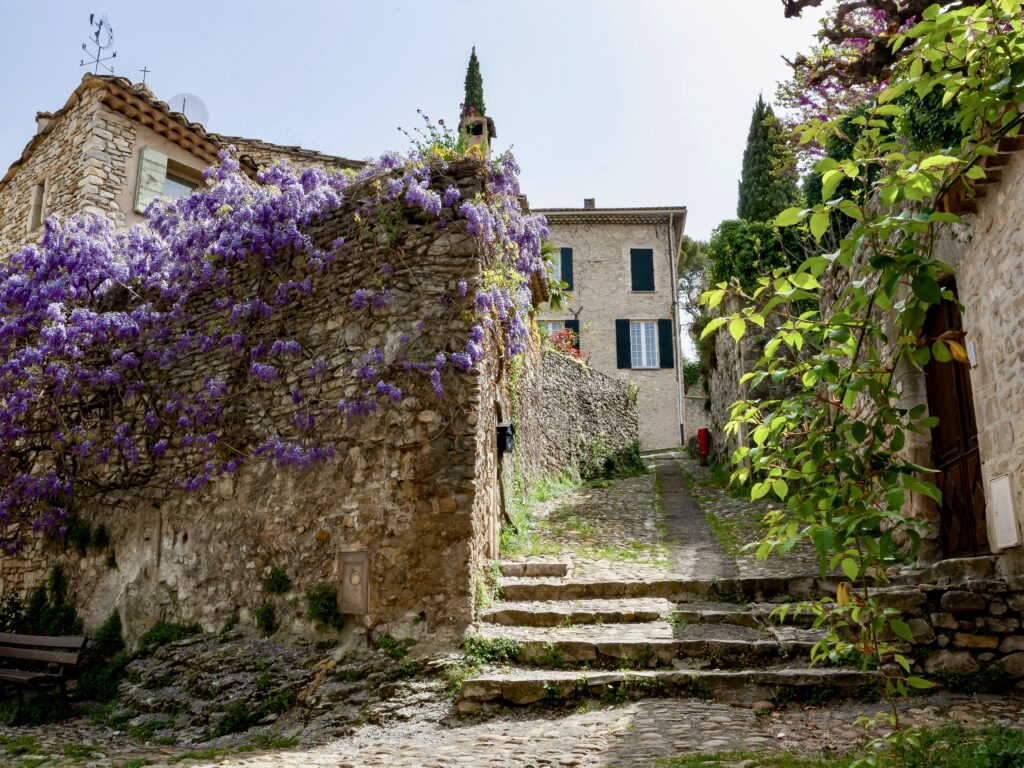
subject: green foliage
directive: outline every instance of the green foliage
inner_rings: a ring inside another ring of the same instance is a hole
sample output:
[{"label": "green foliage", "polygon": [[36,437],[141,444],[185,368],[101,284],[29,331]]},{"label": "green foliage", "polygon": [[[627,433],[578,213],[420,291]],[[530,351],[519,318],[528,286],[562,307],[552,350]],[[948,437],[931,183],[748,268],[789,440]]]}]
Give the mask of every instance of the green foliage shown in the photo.
[{"label": "green foliage", "polygon": [[465,79],[465,92],[463,106],[463,115],[471,109],[475,110],[477,115],[486,115],[482,78],[474,46],[468,63]]},{"label": "green foliage", "polygon": [[239,614],[235,612],[226,619],[219,632],[220,635],[225,635],[234,629],[239,624],[240,620]]},{"label": "green foliage", "polygon": [[277,630],[278,626],[275,609],[272,604],[265,602],[255,611],[254,616],[256,625],[261,632],[265,635],[271,635]]},{"label": "green foliage", "polygon": [[771,106],[759,96],[752,114],[746,147],[744,151],[737,212],[738,218],[753,222],[760,222],[770,220],[798,199],[795,158],[782,125],[775,116]]},{"label": "green foliage", "polygon": [[201,633],[202,629],[197,623],[185,624],[162,621],[156,623],[139,638],[138,645],[139,652],[150,651],[159,646],[178,641],[197,634]]},{"label": "green foliage", "polygon": [[738,751],[691,755],[669,759],[659,764],[666,768],[707,768],[731,766],[751,761],[760,768],[852,768],[857,765],[870,765],[888,768],[1012,768],[1024,764],[1024,732],[1008,727],[998,727],[970,730],[956,724],[911,733],[903,749],[876,746],[850,754],[821,753],[817,754],[760,751],[756,752]]},{"label": "green foliage", "polygon": [[322,629],[332,629],[339,630],[344,626],[345,620],[338,610],[337,605],[337,588],[334,584],[325,582],[314,587],[306,593],[306,598],[308,618]]},{"label": "green foliage", "polygon": [[519,642],[506,638],[489,639],[474,635],[469,635],[464,641],[464,655],[467,661],[478,664],[503,664],[507,665],[515,663],[522,652],[522,646]]},{"label": "green foliage", "polygon": [[276,595],[286,594],[293,584],[283,568],[279,567],[274,567],[263,581],[263,591],[269,594]]},{"label": "green foliage", "polygon": [[110,658],[125,649],[122,623],[119,612],[115,609],[108,618],[89,639],[89,649],[102,658]]},{"label": "green foliage", "polygon": [[[1017,135],[1024,120],[1017,109],[1020,60],[1024,50],[1024,31],[1016,21],[1024,10],[1019,0],[984,5],[980,14],[998,14],[982,36],[969,33],[970,14],[933,5],[909,31],[892,37],[894,49],[912,43],[890,85],[849,122],[860,130],[854,138],[839,122],[808,125],[800,140],[825,147],[838,136],[851,143],[848,159],[823,158],[814,169],[821,177],[821,202],[808,209],[788,208],[775,219],[775,225],[808,233],[822,250],[794,268],[781,268],[738,295],[749,305],[739,312],[709,320],[704,335],[726,326],[737,341],[772,317],[776,330],[755,370],[743,377],[751,391],[764,381],[791,383],[793,394],[779,399],[742,401],[734,406],[727,432],[748,437],[734,455],[734,481],[749,484],[752,499],[774,495],[787,505],[768,517],[769,531],[758,548],[758,557],[789,550],[803,539],[811,542],[820,556],[822,573],[844,574],[846,580],[834,598],[816,601],[817,624],[831,631],[811,652],[813,662],[824,663],[835,653],[852,649],[878,664],[889,656],[900,671],[882,678],[891,709],[889,726],[899,733],[899,714],[892,697],[933,685],[915,675],[900,643],[911,641],[911,630],[894,609],[883,607],[870,589],[888,567],[916,554],[924,530],[920,521],[904,516],[905,500],[913,494],[940,502],[941,492],[930,480],[931,470],[910,461],[904,449],[910,436],[938,426],[924,404],[906,405],[897,389],[896,368],[967,364],[967,354],[959,340],[946,336],[931,339],[923,330],[930,308],[956,298],[944,283],[950,269],[933,250],[941,227],[960,219],[941,210],[946,191],[985,176],[979,162],[1003,135]],[[942,88],[964,137],[958,145],[937,151],[911,149],[899,130],[909,111],[899,101],[909,93],[921,98]],[[814,307],[826,269],[848,270],[826,317]],[[729,289],[722,285],[703,294],[710,310],[721,303]],[[832,230],[839,217],[849,220],[841,238]],[[845,189],[872,190],[870,196],[844,193]]]},{"label": "green foliage", "polygon": [[906,138],[911,149],[915,150],[932,151],[958,146],[965,135],[958,121],[958,111],[953,103],[944,104],[945,90],[942,86],[938,86],[922,97],[911,90],[895,101],[905,110],[896,120],[897,130]]},{"label": "green foliage", "polygon": [[710,278],[713,283],[726,282],[737,280],[744,290],[754,290],[758,280],[778,268],[788,268],[800,263],[804,256],[801,238],[793,230],[782,230],[769,222],[740,220],[725,220],[714,230],[709,244],[708,255]]},{"label": "green foliage", "polygon": [[75,610],[66,600],[66,592],[67,584],[63,569],[60,565],[53,565],[47,583],[37,586],[30,595],[28,602],[21,608],[19,602],[13,598],[8,598],[0,615],[10,631],[27,634],[57,636],[82,635],[82,622]]},{"label": "green foliage", "polygon": [[628,445],[617,450],[610,450],[602,439],[592,440],[581,444],[581,455],[579,470],[581,478],[586,481],[601,479],[609,480],[636,476],[648,473],[640,453],[638,441],[633,441]]},{"label": "green foliage", "polygon": [[80,673],[74,689],[74,698],[81,701],[93,701],[103,703],[112,701],[117,697],[119,685],[124,676],[126,668],[131,661],[133,657],[123,650],[109,658],[85,669]]},{"label": "green foliage", "polygon": [[700,364],[696,361],[685,361],[683,364],[683,376],[684,384],[689,392],[691,388],[698,386],[700,374]]}]

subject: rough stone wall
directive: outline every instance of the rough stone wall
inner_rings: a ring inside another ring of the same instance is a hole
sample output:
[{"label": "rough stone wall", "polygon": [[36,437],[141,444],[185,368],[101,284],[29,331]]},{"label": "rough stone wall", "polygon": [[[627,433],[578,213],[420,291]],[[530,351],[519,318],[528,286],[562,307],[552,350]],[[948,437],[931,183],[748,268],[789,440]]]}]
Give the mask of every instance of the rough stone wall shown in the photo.
[{"label": "rough stone wall", "polygon": [[320,167],[328,171],[355,170],[363,166],[362,162],[321,153],[317,151],[294,146],[283,146],[255,139],[227,136],[220,137],[225,146],[229,144],[235,146],[240,156],[249,156],[261,170],[268,168],[283,160],[295,167],[303,168],[311,166]]},{"label": "rough stone wall", "polygon": [[[581,351],[595,369],[611,377],[639,387],[638,407],[641,448],[645,450],[679,447],[681,417],[677,382],[680,352],[678,323],[673,322],[675,341],[675,367],[670,369],[621,369],[617,368],[615,319],[653,320],[674,318],[675,280],[667,225],[641,224],[560,224],[553,217],[549,224],[553,244],[573,248],[574,284],[569,311],[541,313],[541,320],[567,320],[576,316],[580,323]],[[654,252],[655,290],[651,292],[631,291],[630,248],[651,248]]]},{"label": "rough stone wall", "polygon": [[600,442],[611,452],[628,447],[639,435],[638,404],[630,394],[629,385],[557,352],[548,350],[542,355],[543,383],[540,400],[541,460],[544,474],[550,476],[577,470],[587,454],[586,445]]},{"label": "rough stone wall", "polygon": [[[949,259],[955,267],[959,297],[964,306],[963,321],[967,342],[973,344],[978,365],[970,370],[986,499],[989,506],[993,503],[989,483],[1000,475],[1009,475],[1013,505],[1018,526],[1024,525],[1024,356],[1021,330],[1024,326],[1024,237],[1020,224],[1024,214],[1024,153],[1016,152],[1003,171],[1002,181],[990,187],[987,196],[979,201],[977,214],[967,218],[968,237],[956,232],[949,232],[947,250],[957,254]],[[991,513],[988,517],[990,542],[995,542]]]},{"label": "rough stone wall", "polygon": [[920,585],[887,589],[880,593],[882,604],[899,610],[909,625],[914,637],[914,654],[928,676],[945,671],[967,676],[985,670],[990,683],[1011,682],[1024,678],[1024,577],[1002,575],[995,557],[980,557],[939,562],[916,572],[912,580]]},{"label": "rough stone wall", "polygon": [[[491,339],[488,358],[477,372],[444,374],[445,398],[437,400],[426,376],[412,371],[400,383],[406,396],[399,407],[383,406],[367,417],[339,424],[327,436],[336,446],[336,458],[307,470],[278,469],[266,463],[250,463],[234,477],[194,493],[172,492],[150,503],[128,500],[121,508],[85,511],[85,518],[105,524],[112,545],[86,555],[37,541],[20,554],[0,560],[0,594],[25,596],[57,561],[65,567],[74,604],[92,630],[118,607],[131,639],[159,620],[199,622],[206,630],[216,630],[234,612],[247,624],[265,601],[273,604],[284,632],[309,635],[314,631],[306,618],[305,591],[322,583],[337,584],[339,552],[367,549],[370,559],[369,614],[349,620],[347,633],[388,632],[448,643],[457,640],[474,615],[473,578],[495,552],[497,477],[494,452],[494,393],[507,391],[507,370],[498,366],[499,347]],[[409,220],[399,243],[409,269],[395,275],[393,311],[384,316],[350,309],[351,292],[371,282],[379,264],[377,249],[389,248],[379,232],[354,230],[351,211],[344,207],[313,234],[325,244],[344,234],[352,249],[317,281],[315,289],[288,318],[289,328],[310,355],[349,361],[378,346],[389,356],[426,308],[441,306],[442,297],[456,296],[459,279],[478,280],[485,266],[476,242],[458,221],[439,231],[435,223]],[[427,325],[420,343],[425,350],[465,342],[473,294],[447,303],[443,316]],[[259,389],[248,395],[246,419],[270,429],[276,420],[291,419],[292,406]],[[274,566],[285,569],[293,584],[289,594],[275,598],[262,592],[261,582]],[[457,181],[469,197],[480,189],[480,177],[471,172]],[[182,372],[203,379],[211,370]],[[328,390],[325,399],[348,393]]]},{"label": "rough stone wall", "polygon": [[108,149],[106,139],[96,133],[99,126],[97,111],[102,108],[97,90],[89,90],[76,105],[67,112],[29,159],[0,190],[0,253],[6,254],[21,245],[35,241],[42,235],[42,228],[29,232],[29,221],[33,187],[44,183],[44,212],[65,215],[86,210],[106,210],[105,199],[100,193],[109,189],[107,181],[96,172],[106,164],[104,155],[109,151],[121,151],[116,145]]},{"label": "rough stone wall", "polygon": [[684,398],[684,434],[687,444],[696,436],[699,429],[706,428],[711,429],[710,412],[704,408],[708,399],[703,395],[694,395],[686,394]]}]

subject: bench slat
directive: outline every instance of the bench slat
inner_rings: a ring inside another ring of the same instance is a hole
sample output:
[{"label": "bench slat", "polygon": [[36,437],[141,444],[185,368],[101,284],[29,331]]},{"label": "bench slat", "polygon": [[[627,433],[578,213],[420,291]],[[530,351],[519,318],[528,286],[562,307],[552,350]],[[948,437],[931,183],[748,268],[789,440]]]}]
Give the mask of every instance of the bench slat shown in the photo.
[{"label": "bench slat", "polygon": [[49,662],[71,665],[76,665],[80,654],[76,652],[53,651],[8,647],[0,647],[0,658],[16,659],[32,661]]},{"label": "bench slat", "polygon": [[35,646],[57,648],[64,648],[81,649],[85,641],[85,636],[39,636],[8,633],[0,633],[0,645]]},{"label": "bench slat", "polygon": [[0,681],[14,682],[24,684],[39,680],[56,682],[60,682],[61,676],[50,673],[33,672],[18,670],[0,669]]}]

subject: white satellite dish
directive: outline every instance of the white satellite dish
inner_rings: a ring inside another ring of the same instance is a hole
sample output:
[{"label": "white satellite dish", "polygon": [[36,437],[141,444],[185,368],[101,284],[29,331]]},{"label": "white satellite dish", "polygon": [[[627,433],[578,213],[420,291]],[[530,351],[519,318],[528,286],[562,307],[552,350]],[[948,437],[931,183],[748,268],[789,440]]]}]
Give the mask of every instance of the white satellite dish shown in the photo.
[{"label": "white satellite dish", "polygon": [[206,128],[209,118],[209,113],[205,104],[201,98],[196,95],[188,93],[183,93],[175,96],[168,102],[171,111],[183,113],[189,121],[199,123]]}]

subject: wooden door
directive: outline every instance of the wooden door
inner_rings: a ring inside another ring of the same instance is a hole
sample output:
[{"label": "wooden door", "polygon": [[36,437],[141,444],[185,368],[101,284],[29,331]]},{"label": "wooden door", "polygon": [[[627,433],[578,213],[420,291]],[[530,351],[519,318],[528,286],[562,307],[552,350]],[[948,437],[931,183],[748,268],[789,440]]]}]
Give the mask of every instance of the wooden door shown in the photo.
[{"label": "wooden door", "polygon": [[[990,554],[985,518],[985,500],[969,366],[955,361],[941,363],[933,360],[926,368],[927,389],[930,414],[939,418],[939,423],[932,431],[932,451],[933,465],[939,472],[935,482],[943,492],[940,512],[942,545],[946,557]],[[944,301],[929,311],[924,331],[930,341],[950,331],[962,334],[961,315],[956,302]]]}]

